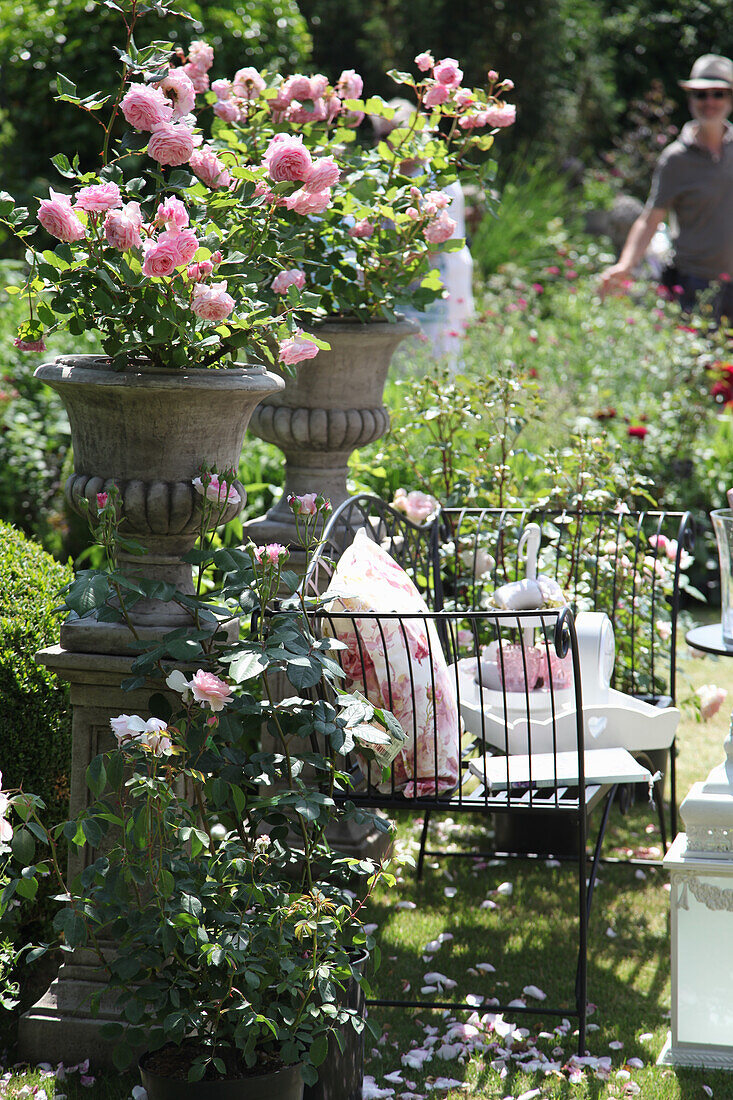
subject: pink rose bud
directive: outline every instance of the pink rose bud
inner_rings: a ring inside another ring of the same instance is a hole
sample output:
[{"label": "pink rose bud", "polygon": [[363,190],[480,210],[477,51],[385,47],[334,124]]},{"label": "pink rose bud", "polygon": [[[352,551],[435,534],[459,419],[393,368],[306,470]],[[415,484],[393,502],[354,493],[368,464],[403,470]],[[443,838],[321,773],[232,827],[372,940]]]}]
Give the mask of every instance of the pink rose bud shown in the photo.
[{"label": "pink rose bud", "polygon": [[143,131],[151,131],[158,126],[171,120],[173,112],[173,108],[171,103],[160,88],[142,84],[132,84],[121,101],[121,110],[126,120],[133,128]]},{"label": "pink rose bud", "polygon": [[193,152],[189,161],[189,166],[196,176],[207,186],[212,189],[228,187],[231,181],[230,175],[226,167],[216,154],[215,150],[207,145]]},{"label": "pink rose bud", "polygon": [[334,186],[339,180],[341,173],[339,168],[333,157],[318,158],[313,162],[304,179],[304,186],[307,191],[314,192],[321,192]]},{"label": "pink rose bud", "polygon": [[196,491],[207,499],[218,504],[240,504],[242,499],[240,494],[236,488],[228,482],[226,478],[215,473],[208,473],[201,477],[196,477],[191,481]]},{"label": "pink rose bud", "polygon": [[459,86],[463,77],[463,73],[455,59],[451,58],[444,58],[434,67],[433,76],[438,83],[448,88],[455,88]]},{"label": "pink rose bud", "polygon": [[498,128],[506,127],[511,125],[515,122],[516,116],[516,107],[512,104],[504,104],[500,106],[490,107],[484,112],[485,118],[485,124],[491,127]]},{"label": "pink rose bud", "polygon": [[235,301],[227,292],[227,282],[222,282],[209,285],[198,283],[194,286],[194,295],[191,307],[194,314],[206,321],[215,322],[220,322],[231,314],[235,306]]},{"label": "pink rose bud", "polygon": [[173,118],[180,118],[189,114],[195,107],[196,91],[193,83],[190,78],[182,68],[171,68],[167,76],[156,86],[165,92],[173,107]]},{"label": "pink rose bud", "polygon": [[423,100],[425,107],[431,109],[444,103],[448,100],[450,92],[448,87],[438,83],[429,88]]},{"label": "pink rose bud", "polygon": [[375,228],[368,220],[364,219],[357,222],[348,230],[348,235],[353,238],[358,238],[368,239],[373,235]]},{"label": "pink rose bud", "polygon": [[[289,502],[294,511],[298,510],[296,514],[313,515],[317,514],[318,509],[317,504],[317,498],[318,494],[314,493],[298,495],[289,498]],[[297,501],[297,510],[295,506]]]},{"label": "pink rose bud", "polygon": [[214,58],[214,52],[213,47],[201,40],[197,40],[191,43],[188,53],[188,61],[206,73],[212,67]]},{"label": "pink rose bud", "polygon": [[342,99],[359,99],[363,91],[363,80],[361,76],[352,69],[342,71],[336,86],[336,94]]},{"label": "pink rose bud", "polygon": [[505,91],[509,91],[513,90],[515,86],[513,80],[509,79],[505,79],[501,84],[501,88],[505,90]]},{"label": "pink rose bud", "polygon": [[108,502],[109,498],[109,494],[106,492],[101,492],[96,495],[97,506],[100,511],[105,508]]},{"label": "pink rose bud", "polygon": [[210,258],[213,265],[218,266],[222,262],[223,256],[221,251],[217,250],[213,252]]},{"label": "pink rose bud", "polygon": [[432,221],[424,228],[423,233],[425,238],[429,243],[436,244],[443,243],[451,238],[456,228],[457,224],[455,220],[449,217],[446,211],[442,211],[439,216]]},{"label": "pink rose bud", "polygon": [[294,336],[279,342],[279,360],[288,365],[293,365],[305,360],[313,358],[317,355],[319,350],[316,344],[304,337],[299,332]]},{"label": "pink rose bud", "polygon": [[110,246],[124,252],[141,246],[142,214],[138,203],[130,202],[120,210],[113,210],[108,213],[105,219],[104,226],[105,239]]},{"label": "pink rose bud", "polygon": [[167,229],[184,228],[189,225],[189,216],[185,206],[177,197],[172,197],[159,204],[156,215],[155,223],[165,225]]},{"label": "pink rose bud", "polygon": [[192,282],[199,282],[207,278],[213,273],[214,265],[209,261],[201,261],[192,265],[187,268],[187,278]]},{"label": "pink rose bud", "polygon": [[489,82],[493,83],[498,80],[498,72],[492,69],[488,71],[487,77]]},{"label": "pink rose bud", "polygon": [[258,546],[252,547],[252,553],[257,563],[276,567],[288,558],[289,552],[286,547],[280,544],[275,543],[264,546]]},{"label": "pink rose bud", "polygon": [[232,693],[232,688],[213,674],[200,669],[194,674],[190,684],[195,701],[203,703],[207,703],[213,712],[221,711],[230,701],[230,697]]},{"label": "pink rose bud", "polygon": [[[21,337],[16,337],[13,342],[15,347],[24,352],[30,352],[39,353],[47,350],[45,342],[42,338],[35,340],[26,340]],[[8,396],[6,391],[0,391],[3,398]],[[19,396],[14,390],[14,396]]]},{"label": "pink rose bud", "polygon": [[257,99],[261,93],[265,90],[266,84],[259,71],[252,67],[244,67],[235,74],[233,81],[233,91],[235,95],[242,99],[249,101]]},{"label": "pink rose bud", "polygon": [[425,51],[418,54],[414,59],[414,61],[420,71],[425,72],[429,71],[435,64],[433,56],[429,52]]},{"label": "pink rose bud", "polygon": [[154,129],[148,144],[148,155],[154,160],[163,165],[177,166],[188,163],[194,150],[194,138],[192,133],[185,125],[178,123],[165,123]]},{"label": "pink rose bud", "polygon": [[271,179],[275,182],[291,182],[305,179],[312,165],[311,155],[304,145],[302,137],[283,135],[277,135],[270,143],[265,153],[263,160]]},{"label": "pink rose bud", "polygon": [[305,273],[295,268],[279,272],[274,279],[271,285],[273,292],[277,294],[285,294],[290,286],[295,286],[298,290],[302,290],[305,284]]},{"label": "pink rose bud", "polygon": [[85,237],[85,228],[74,212],[69,198],[50,189],[50,199],[41,200],[38,213],[38,221],[50,234],[67,243],[78,241]]}]

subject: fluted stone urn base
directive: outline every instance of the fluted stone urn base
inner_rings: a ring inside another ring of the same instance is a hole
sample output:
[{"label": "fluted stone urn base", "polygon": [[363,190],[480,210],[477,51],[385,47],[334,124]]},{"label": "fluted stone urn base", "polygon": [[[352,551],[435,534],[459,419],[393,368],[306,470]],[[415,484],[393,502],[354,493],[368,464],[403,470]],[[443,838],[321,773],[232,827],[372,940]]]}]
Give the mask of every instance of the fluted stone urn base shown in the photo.
[{"label": "fluted stone urn base", "polygon": [[353,451],[381,438],[389,428],[389,413],[382,403],[384,387],[393,353],[402,340],[418,331],[417,326],[410,321],[363,323],[334,320],[318,327],[318,335],[331,344],[330,350],[298,365],[296,378],[287,377],[282,391],[265,399],[252,416],[249,430],[255,435],[278,446],[286,456],[285,484],[282,496],[267,514],[245,524],[245,535],[259,544],[273,542],[293,545],[296,540],[294,517],[287,503],[288,495],[319,492],[330,499],[335,508],[348,497],[346,485],[349,458]]},{"label": "fluted stone urn base", "polygon": [[[280,379],[261,368],[165,370],[142,364],[124,372],[113,371],[107,358],[88,355],[62,357],[38,367],[35,374],[61,396],[70,422],[75,469],[64,489],[71,506],[83,515],[85,502],[95,515],[97,494],[116,486],[121,496],[122,534],[146,547],[144,555],[120,553],[120,567],[128,576],[173,583],[182,593],[193,593],[191,567],[179,559],[193,547],[200,526],[202,498],[192,484],[204,463],[221,471],[237,469],[245,432],[255,405],[284,387]],[[115,624],[93,624],[88,620],[64,626],[64,647],[109,652],[128,652],[129,631]],[[189,613],[175,603],[145,599],[133,606],[130,618],[142,634],[191,624]],[[242,509],[239,503],[227,505],[211,522],[227,522]],[[98,643],[90,646],[88,634],[95,625],[99,632]],[[83,644],[73,644],[75,630],[85,632]],[[236,480],[232,483],[244,501],[244,489]]]}]

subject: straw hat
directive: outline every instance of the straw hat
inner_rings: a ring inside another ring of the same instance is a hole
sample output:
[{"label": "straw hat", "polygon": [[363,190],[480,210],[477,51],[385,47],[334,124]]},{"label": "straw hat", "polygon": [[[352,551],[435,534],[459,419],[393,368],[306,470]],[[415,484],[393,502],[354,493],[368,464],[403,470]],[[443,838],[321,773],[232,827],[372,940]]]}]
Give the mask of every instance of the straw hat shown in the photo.
[{"label": "straw hat", "polygon": [[733,63],[728,57],[712,54],[700,56],[693,64],[689,80],[678,82],[683,89],[691,91],[712,88],[725,88],[733,91]]}]

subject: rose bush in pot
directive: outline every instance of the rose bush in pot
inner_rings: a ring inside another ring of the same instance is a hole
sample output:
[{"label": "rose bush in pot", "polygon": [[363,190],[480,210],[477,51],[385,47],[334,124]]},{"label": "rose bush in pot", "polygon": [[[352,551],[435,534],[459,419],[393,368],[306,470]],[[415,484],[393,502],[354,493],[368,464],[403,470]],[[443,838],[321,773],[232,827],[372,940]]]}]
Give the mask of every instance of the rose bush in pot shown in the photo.
[{"label": "rose bush in pot", "polygon": [[[202,544],[192,555],[201,573],[214,569],[220,584],[198,597],[198,630],[176,631],[142,651],[132,666],[135,687],[151,682],[150,718],[121,713],[111,724],[118,747],[95,758],[87,770],[90,804],[73,819],[50,831],[43,825],[43,801],[24,791],[5,792],[0,801],[2,850],[7,860],[0,909],[35,894],[43,877],[53,877],[61,904],[53,925],[65,950],[91,949],[104,969],[119,1012],[119,1022],[106,1025],[120,1067],[146,1047],[145,1069],[155,1075],[173,1064],[182,1080],[237,1080],[299,1064],[305,1082],[314,1082],[335,1028],[361,1029],[365,1023],[342,995],[350,982],[361,982],[358,951],[374,946],[360,924],[364,903],[385,868],[336,854],[324,840],[325,828],[336,819],[357,815],[347,804],[348,783],[338,761],[363,734],[367,748],[395,719],[339,691],[334,641],[312,633],[307,605],[298,597],[272,602],[297,579],[284,568],[288,552],[276,545],[228,551],[207,546],[202,519]],[[121,590],[115,570],[104,575],[87,572],[68,587],[67,607],[79,608],[93,590],[111,613],[122,613],[112,597]],[[74,849],[92,850],[73,879],[63,873],[56,854],[62,835]],[[327,503],[317,497],[317,513],[299,511],[299,528],[309,539]],[[293,691],[289,698],[274,702],[273,675],[285,675]],[[241,638],[224,642],[226,619],[244,622]],[[114,548],[115,530],[109,511],[101,527],[105,546]],[[271,750],[257,748],[263,724],[270,735]],[[48,948],[43,944],[26,955],[31,960]]]}]

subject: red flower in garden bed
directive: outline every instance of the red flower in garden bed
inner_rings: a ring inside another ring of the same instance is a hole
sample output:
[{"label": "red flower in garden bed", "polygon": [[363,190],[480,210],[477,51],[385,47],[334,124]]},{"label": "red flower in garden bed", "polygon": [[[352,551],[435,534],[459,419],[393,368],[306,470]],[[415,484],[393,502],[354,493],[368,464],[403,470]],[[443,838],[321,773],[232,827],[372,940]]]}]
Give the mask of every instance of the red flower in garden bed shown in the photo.
[{"label": "red flower in garden bed", "polygon": [[644,438],[648,432],[648,428],[643,425],[630,425],[627,430],[628,437]]}]

